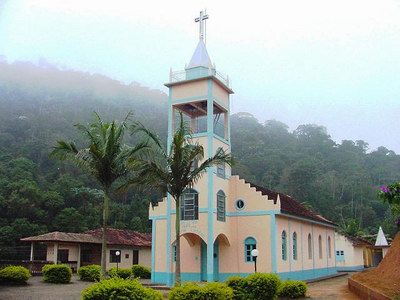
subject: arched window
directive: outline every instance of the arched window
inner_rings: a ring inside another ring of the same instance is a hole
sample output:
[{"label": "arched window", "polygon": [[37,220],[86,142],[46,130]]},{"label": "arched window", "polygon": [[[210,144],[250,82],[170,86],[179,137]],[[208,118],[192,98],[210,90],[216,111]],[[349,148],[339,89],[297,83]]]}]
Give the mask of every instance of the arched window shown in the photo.
[{"label": "arched window", "polygon": [[308,258],[311,259],[312,259],[312,253],[313,255],[312,246],[312,238],[310,233],[308,236]]},{"label": "arched window", "polygon": [[248,262],[252,262],[254,261],[254,257],[251,255],[251,251],[254,249],[256,249],[256,241],[254,238],[250,237],[249,237],[245,239],[245,261]]},{"label": "arched window", "polygon": [[332,254],[331,249],[331,239],[329,235],[328,237],[328,255],[330,259]]},{"label": "arched window", "polygon": [[319,235],[318,240],[319,254],[319,258],[321,259],[323,258],[322,243],[322,239],[321,235]]},{"label": "arched window", "polygon": [[297,260],[297,234],[295,231],[293,234],[293,260]]},{"label": "arched window", "polygon": [[193,189],[187,189],[184,193],[181,198],[181,220],[198,220],[198,192]]},{"label": "arched window", "polygon": [[221,189],[217,194],[217,220],[220,221],[225,222],[226,218],[225,209],[225,202],[226,198],[225,194]]},{"label": "arched window", "polygon": [[281,236],[282,250],[282,260],[286,260],[287,258],[287,244],[286,233],[287,232],[283,231]]}]

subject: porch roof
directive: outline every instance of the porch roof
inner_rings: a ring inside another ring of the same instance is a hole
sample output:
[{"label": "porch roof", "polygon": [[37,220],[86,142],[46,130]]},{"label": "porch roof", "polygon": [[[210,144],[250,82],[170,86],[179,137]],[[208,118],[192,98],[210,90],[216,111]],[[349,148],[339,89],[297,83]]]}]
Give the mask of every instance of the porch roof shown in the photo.
[{"label": "porch roof", "polygon": [[[91,230],[84,233],[53,232],[48,233],[40,235],[23,238],[22,237],[21,241],[33,242],[59,242],[80,243],[84,243],[101,244],[102,232],[102,228],[99,229]],[[147,233],[142,233],[135,231],[129,230],[108,228],[107,231],[107,245],[123,245],[137,247],[151,247],[151,234]]]}]

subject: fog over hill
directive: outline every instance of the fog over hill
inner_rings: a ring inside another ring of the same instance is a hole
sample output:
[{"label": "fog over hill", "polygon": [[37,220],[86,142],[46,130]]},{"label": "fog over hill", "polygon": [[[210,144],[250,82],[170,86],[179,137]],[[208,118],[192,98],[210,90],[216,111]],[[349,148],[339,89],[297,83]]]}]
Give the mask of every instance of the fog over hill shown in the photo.
[{"label": "fog over hill", "polygon": [[[147,88],[138,83],[124,84],[105,76],[69,70],[62,70],[43,61],[38,65],[27,62],[17,62],[10,64],[3,60],[0,65],[0,256],[7,257],[13,256],[20,237],[54,230],[78,232],[100,226],[100,201],[96,192],[97,185],[83,173],[70,165],[49,158],[48,153],[59,139],[73,139],[80,143],[84,143],[76,133],[73,124],[91,122],[94,110],[107,120],[124,118],[130,110],[134,113],[133,120],[139,121],[158,133],[165,143],[167,131],[167,95],[161,91]],[[270,120],[262,124],[249,113],[239,113],[231,116],[231,135],[232,149],[236,162],[232,172],[253,182],[291,195],[346,229],[368,233],[375,233],[379,225],[383,225],[386,232],[394,234],[394,221],[388,206],[377,200],[376,191],[380,185],[399,180],[400,168],[400,156],[383,146],[372,152],[368,152],[368,141],[356,141],[346,140],[339,144],[332,140],[327,129],[321,125],[305,124],[292,131],[283,123],[278,120]],[[114,227],[150,231],[147,215],[149,196],[133,189],[127,195],[116,195],[112,205],[110,224]],[[129,136],[127,143],[138,142]]]}]

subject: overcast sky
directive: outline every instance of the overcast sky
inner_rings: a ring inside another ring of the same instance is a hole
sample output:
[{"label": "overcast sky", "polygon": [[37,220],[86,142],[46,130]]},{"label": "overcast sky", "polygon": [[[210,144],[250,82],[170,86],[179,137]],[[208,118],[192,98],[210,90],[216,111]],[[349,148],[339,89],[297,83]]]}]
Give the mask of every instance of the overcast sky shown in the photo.
[{"label": "overcast sky", "polygon": [[344,139],[366,140],[372,151],[381,145],[400,153],[400,0],[369,0],[235,1],[169,1],[35,0],[0,0],[0,55],[5,55],[8,61],[23,60],[37,61],[44,57],[48,62],[69,68],[100,73],[125,82],[137,81],[143,85],[167,91],[163,85],[168,79],[169,69],[180,70],[188,63],[198,41],[198,25],[193,20],[205,7],[210,17],[207,23],[207,50],[218,69],[231,77],[235,94],[232,99],[232,112],[246,111],[252,113],[261,121],[277,119],[295,129],[299,124],[314,123],[326,126],[333,139],[339,142]]}]

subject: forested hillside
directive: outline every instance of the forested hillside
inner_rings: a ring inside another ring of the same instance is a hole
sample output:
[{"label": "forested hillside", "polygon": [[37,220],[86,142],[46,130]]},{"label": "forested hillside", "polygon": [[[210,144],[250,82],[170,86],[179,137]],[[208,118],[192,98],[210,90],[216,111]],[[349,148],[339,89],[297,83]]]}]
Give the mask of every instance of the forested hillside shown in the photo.
[{"label": "forested hillside", "polygon": [[[135,84],[125,85],[106,77],[79,72],[61,70],[49,65],[36,66],[29,63],[8,64],[0,61],[0,258],[13,257],[23,253],[18,242],[18,238],[54,230],[79,232],[100,226],[101,197],[93,181],[71,165],[50,159],[48,154],[58,139],[74,139],[81,143],[72,124],[90,122],[94,110],[107,120],[124,118],[129,111],[134,111],[134,118],[154,130],[165,140],[167,124],[167,97],[164,93]],[[369,153],[367,141],[343,141],[340,145],[331,140],[325,128],[317,125],[301,125],[292,133],[285,124],[274,120],[261,124],[249,114],[242,113],[231,116],[232,149],[236,162],[233,172],[251,181],[291,195],[341,225],[344,229],[372,233],[382,224],[387,232],[394,232],[394,221],[388,206],[377,200],[376,190],[379,185],[399,180],[400,172],[400,156],[383,147]],[[148,197],[134,190],[125,195],[116,195],[111,208],[110,226],[148,231],[150,227],[147,219]],[[136,143],[131,138],[126,143]]]}]

